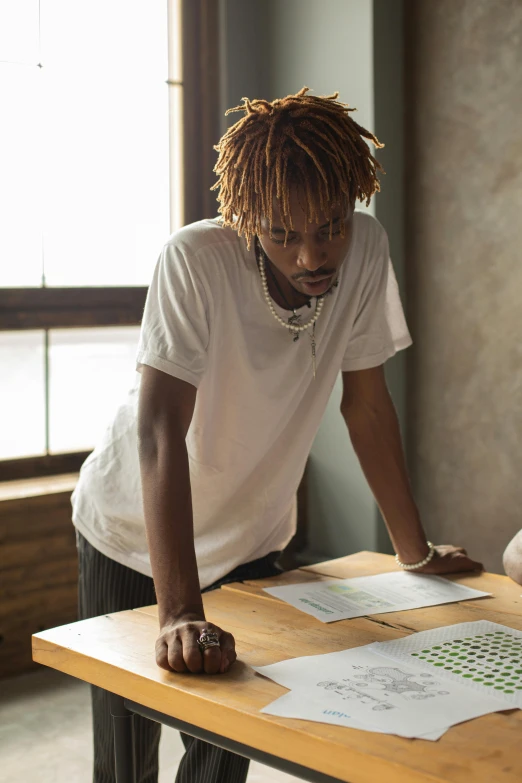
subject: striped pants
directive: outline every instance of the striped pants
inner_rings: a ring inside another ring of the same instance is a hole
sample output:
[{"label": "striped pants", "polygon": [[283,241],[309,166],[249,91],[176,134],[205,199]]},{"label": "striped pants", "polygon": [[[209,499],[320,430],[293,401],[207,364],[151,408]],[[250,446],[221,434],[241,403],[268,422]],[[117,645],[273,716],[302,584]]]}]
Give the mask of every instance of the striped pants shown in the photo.
[{"label": "striped pants", "polygon": [[[78,533],[79,579],[79,618],[83,619],[144,606],[156,603],[153,580],[104,556]],[[250,760],[195,738],[181,734],[185,751],[177,772],[176,783],[245,783]],[[108,693],[102,689],[92,686],[94,749],[94,764],[93,783],[115,783],[115,774],[112,721]],[[134,719],[134,737],[137,783],[158,783],[158,753],[161,725],[135,714]],[[242,565],[204,591],[209,591],[229,582],[273,576],[282,571],[274,564],[280,553],[275,552],[261,559]]]}]

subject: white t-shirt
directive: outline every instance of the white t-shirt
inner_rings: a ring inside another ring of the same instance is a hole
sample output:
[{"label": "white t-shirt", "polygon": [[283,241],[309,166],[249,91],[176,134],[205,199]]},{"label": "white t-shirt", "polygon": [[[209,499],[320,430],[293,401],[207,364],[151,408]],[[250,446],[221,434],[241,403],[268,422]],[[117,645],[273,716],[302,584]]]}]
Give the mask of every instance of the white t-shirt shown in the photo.
[{"label": "white t-shirt", "polygon": [[[187,436],[193,504],[195,547],[202,589],[241,564],[284,548],[295,532],[295,496],[309,453],[339,371],[365,369],[377,366],[411,343],[389,254],[386,232],[369,213],[354,212],[352,242],[339,274],[339,284],[327,298],[316,326],[317,376],[313,379],[310,334],[302,332],[298,341],[274,319],[264,298],[253,245],[251,251],[233,229],[222,227],[217,220],[203,220],[174,232],[161,253],[147,297],[137,358],[138,367],[148,365],[197,386],[195,412]],[[107,430],[103,439],[84,464],[73,497],[73,520],[77,529],[103,554],[144,574],[151,575],[145,530],[137,448],[137,405],[140,375],[137,382]],[[301,309],[303,322],[313,316],[315,300]],[[285,318],[290,314],[275,305],[276,311]]]}]

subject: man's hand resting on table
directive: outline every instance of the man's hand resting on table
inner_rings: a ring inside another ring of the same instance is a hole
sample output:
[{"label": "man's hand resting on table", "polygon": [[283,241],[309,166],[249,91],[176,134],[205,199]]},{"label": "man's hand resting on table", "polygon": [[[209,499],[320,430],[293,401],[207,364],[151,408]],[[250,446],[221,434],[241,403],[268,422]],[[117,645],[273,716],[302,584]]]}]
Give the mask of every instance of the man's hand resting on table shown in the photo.
[{"label": "man's hand resting on table", "polygon": [[[217,626],[204,620],[199,616],[188,616],[162,626],[159,637],[156,642],[156,664],[167,671],[215,674],[227,672],[231,665],[236,660],[235,643],[234,637]],[[220,646],[212,647],[202,652],[197,643],[200,636],[204,631],[212,631],[218,635]]]},{"label": "man's hand resting on table", "polygon": [[461,547],[457,547],[449,545],[439,545],[435,547],[435,553],[431,561],[422,568],[416,569],[414,573],[420,573],[438,575],[460,572],[483,570],[483,565],[469,558],[465,549]]},{"label": "man's hand resting on table", "polygon": [[[234,636],[205,620],[195,552],[189,462],[186,441],[196,402],[196,388],[191,384],[143,364],[139,401],[138,426],[138,446],[147,536],[160,622],[160,632],[155,648],[157,665],[168,671],[216,674],[226,672],[236,659]],[[205,630],[217,633],[220,645],[201,651],[197,641]]]}]

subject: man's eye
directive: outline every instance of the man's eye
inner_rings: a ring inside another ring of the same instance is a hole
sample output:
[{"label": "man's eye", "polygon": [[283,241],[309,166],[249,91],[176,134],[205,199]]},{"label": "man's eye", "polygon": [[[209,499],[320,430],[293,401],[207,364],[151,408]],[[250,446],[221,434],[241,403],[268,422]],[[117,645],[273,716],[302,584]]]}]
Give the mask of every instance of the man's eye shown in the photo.
[{"label": "man's eye", "polygon": [[[332,231],[332,237],[337,236],[341,234],[341,229],[339,229],[335,231]],[[329,239],[330,236],[328,232],[327,232],[323,234],[322,233],[321,238],[325,239]]]},{"label": "man's eye", "polygon": [[[285,241],[284,239],[280,240],[278,240],[274,238],[272,238],[272,242],[279,245],[284,245]],[[287,245],[290,241],[291,242],[296,238],[293,236],[287,238]]]}]

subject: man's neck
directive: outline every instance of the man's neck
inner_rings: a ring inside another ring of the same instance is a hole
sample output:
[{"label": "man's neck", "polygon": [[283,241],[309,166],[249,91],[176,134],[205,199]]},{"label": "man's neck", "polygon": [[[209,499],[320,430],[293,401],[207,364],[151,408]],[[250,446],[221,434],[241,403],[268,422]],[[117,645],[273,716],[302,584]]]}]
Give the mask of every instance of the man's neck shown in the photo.
[{"label": "man's neck", "polygon": [[281,308],[291,312],[304,306],[311,303],[311,297],[300,293],[292,286],[286,278],[269,259],[261,248],[265,262],[265,267],[269,293],[274,302]]}]

